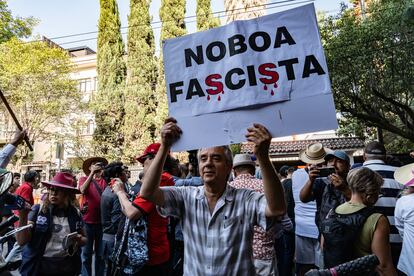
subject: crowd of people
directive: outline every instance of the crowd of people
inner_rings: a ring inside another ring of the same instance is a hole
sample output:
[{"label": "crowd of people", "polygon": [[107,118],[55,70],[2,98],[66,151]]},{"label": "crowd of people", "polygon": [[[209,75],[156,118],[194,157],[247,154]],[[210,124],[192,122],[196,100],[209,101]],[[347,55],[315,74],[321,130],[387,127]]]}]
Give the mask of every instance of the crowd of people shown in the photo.
[{"label": "crowd of people", "polygon": [[[333,151],[319,143],[308,144],[299,154],[299,158],[305,165],[299,168],[285,165],[276,171],[269,157],[271,136],[265,126],[256,124],[247,129],[246,140],[254,145],[253,154],[232,154],[229,145],[199,149],[197,156],[198,167],[190,168],[173,157],[169,149],[183,134],[175,120],[169,117],[161,131],[161,141],[148,146],[136,159],[144,167],[139,180],[130,184],[131,175],[127,167],[120,161],[109,162],[103,157],[89,157],[82,165],[84,175],[78,179],[70,170],[60,170],[50,181],[41,181],[37,171],[26,172],[20,185],[20,174],[13,174],[14,180],[8,191],[25,199],[25,207],[12,211],[20,218],[14,227],[19,230],[3,249],[7,261],[21,255],[20,275],[163,275],[278,275],[282,276],[303,275],[313,269],[329,268],[374,253],[380,262],[372,271],[372,275],[414,275],[414,266],[411,261],[414,244],[414,163],[396,168],[388,164],[385,146],[375,141],[369,142],[364,149],[364,163],[355,163],[345,151]],[[23,130],[0,152],[0,167],[5,168],[26,134]],[[40,185],[45,192],[39,204],[34,203],[33,193]],[[2,208],[3,220],[13,215],[7,208]]]}]

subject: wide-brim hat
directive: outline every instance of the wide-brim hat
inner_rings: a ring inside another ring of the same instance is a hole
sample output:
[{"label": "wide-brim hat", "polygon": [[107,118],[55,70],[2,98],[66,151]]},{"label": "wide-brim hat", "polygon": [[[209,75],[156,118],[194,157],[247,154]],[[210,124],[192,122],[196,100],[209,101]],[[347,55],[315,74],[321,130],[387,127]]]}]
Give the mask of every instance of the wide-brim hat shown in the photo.
[{"label": "wide-brim hat", "polygon": [[108,163],[107,159],[106,159],[102,157],[91,157],[84,161],[82,166],[83,172],[87,175],[89,175],[91,171],[89,170],[90,166],[94,163],[102,162],[105,166],[109,164]]},{"label": "wide-brim hat", "polygon": [[236,166],[246,165],[250,165],[254,167],[255,167],[255,163],[252,159],[251,155],[247,154],[236,154],[233,159],[233,168],[238,167]]},{"label": "wide-brim hat", "polygon": [[299,159],[305,163],[310,164],[319,164],[325,162],[325,157],[328,151],[332,151],[330,149],[326,148],[320,143],[314,143],[307,145],[306,148],[299,152]]},{"label": "wide-brim hat", "polygon": [[414,186],[414,163],[413,163],[397,168],[394,173],[394,179],[398,182],[406,186]]},{"label": "wide-brim hat", "polygon": [[61,188],[68,189],[68,191],[71,191],[76,193],[80,193],[80,191],[76,188],[76,184],[74,178],[72,174],[67,172],[58,172],[53,178],[52,180],[48,181],[42,181],[41,183],[47,187],[52,186],[60,187]]}]

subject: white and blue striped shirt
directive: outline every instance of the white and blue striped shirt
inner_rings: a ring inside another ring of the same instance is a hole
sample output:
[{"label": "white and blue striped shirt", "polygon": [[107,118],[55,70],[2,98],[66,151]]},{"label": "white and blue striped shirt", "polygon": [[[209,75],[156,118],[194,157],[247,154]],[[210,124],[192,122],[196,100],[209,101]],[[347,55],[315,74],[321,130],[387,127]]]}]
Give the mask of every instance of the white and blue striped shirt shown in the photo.
[{"label": "white and blue striped shirt", "polygon": [[381,196],[375,205],[376,209],[381,213],[387,217],[390,223],[390,243],[402,243],[402,240],[395,225],[394,213],[397,200],[399,195],[404,187],[403,185],[394,180],[394,173],[397,168],[392,166],[387,165],[381,160],[368,160],[363,163],[363,166],[375,171],[383,177],[384,181],[383,185],[381,188]]}]

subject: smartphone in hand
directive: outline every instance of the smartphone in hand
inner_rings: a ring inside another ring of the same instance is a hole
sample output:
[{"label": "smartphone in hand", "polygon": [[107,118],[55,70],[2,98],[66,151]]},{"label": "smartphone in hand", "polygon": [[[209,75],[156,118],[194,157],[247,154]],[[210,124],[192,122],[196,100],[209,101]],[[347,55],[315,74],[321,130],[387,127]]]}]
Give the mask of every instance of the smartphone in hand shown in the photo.
[{"label": "smartphone in hand", "polygon": [[331,167],[323,167],[325,168],[320,168],[319,171],[319,177],[327,177],[332,174],[335,173],[335,168]]}]

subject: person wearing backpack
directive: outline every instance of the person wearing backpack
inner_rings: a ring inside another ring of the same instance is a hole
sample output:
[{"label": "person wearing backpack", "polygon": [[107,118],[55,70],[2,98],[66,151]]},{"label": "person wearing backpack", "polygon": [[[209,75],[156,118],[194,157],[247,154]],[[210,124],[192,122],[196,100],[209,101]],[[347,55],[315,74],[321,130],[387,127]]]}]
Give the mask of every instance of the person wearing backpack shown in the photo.
[{"label": "person wearing backpack", "polygon": [[373,207],[378,199],[383,182],[383,178],[377,173],[365,167],[361,167],[351,170],[348,174],[347,181],[352,194],[350,200],[331,210],[320,225],[325,267],[330,268],[337,265],[366,255],[375,254],[378,258],[380,262],[375,271],[380,275],[388,276],[397,275],[392,262],[390,245],[389,241],[390,231],[390,225],[386,216],[376,212]]},{"label": "person wearing backpack", "polygon": [[[156,205],[151,202],[144,199],[138,194],[132,202],[130,201],[123,182],[119,178],[111,185],[114,192],[117,195],[121,205],[122,211],[127,218],[131,221],[138,220],[140,224],[144,218],[146,231],[135,230],[137,235],[138,244],[140,248],[134,248],[128,252],[137,256],[140,255],[143,257],[136,257],[136,263],[140,263],[139,259],[143,259],[145,254],[142,254],[145,249],[140,249],[144,247],[148,248],[147,258],[147,262],[140,267],[138,272],[133,274],[140,276],[163,276],[170,275],[170,243],[167,234],[168,218],[160,215],[156,209]],[[137,157],[137,161],[143,165],[144,169],[144,178],[148,169],[160,147],[160,143],[153,143],[146,148],[142,155]],[[175,163],[173,158],[169,155],[161,179],[160,186],[174,186],[174,180],[170,172]],[[146,244],[142,244],[142,237],[147,236]],[[128,240],[127,247],[131,245],[131,240]],[[128,256],[130,262],[133,256]],[[120,275],[124,275],[122,272]]]},{"label": "person wearing backpack", "polygon": [[95,250],[95,262],[94,267],[96,276],[103,276],[104,271],[103,248],[102,237],[103,239],[103,233],[101,221],[100,205],[102,194],[105,189],[107,184],[103,177],[103,169],[108,163],[107,159],[100,157],[93,157],[84,161],[83,165],[82,165],[85,175],[79,179],[79,189],[83,196],[81,210],[83,215],[83,219],[85,223],[85,227],[88,240],[87,244],[82,249],[82,276],[92,276],[92,256]]},{"label": "person wearing backpack", "polygon": [[75,206],[75,194],[80,192],[76,189],[75,181],[72,174],[68,172],[58,172],[51,181],[42,182],[47,188],[48,193],[43,203],[34,205],[31,210],[25,209],[20,211],[19,226],[33,225],[31,227],[16,233],[16,239],[19,245],[24,245],[22,256],[22,264],[20,268],[20,272],[22,276],[50,276],[54,275],[67,276],[72,276],[79,275],[81,267],[80,246],[86,243],[86,237],[80,212]]}]

